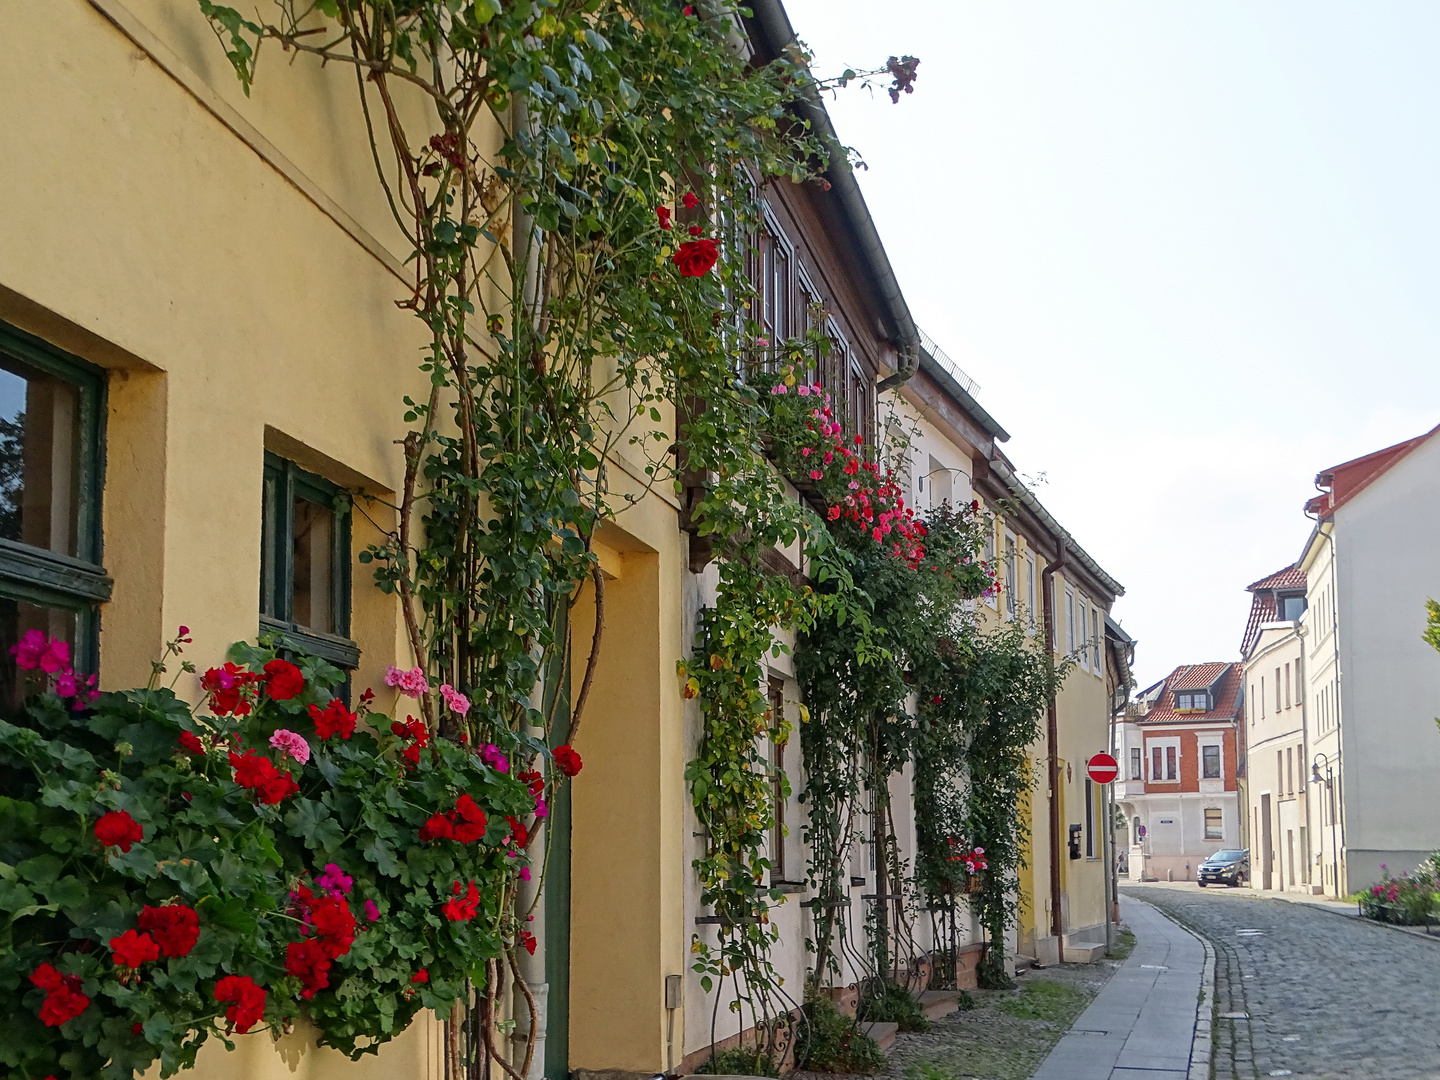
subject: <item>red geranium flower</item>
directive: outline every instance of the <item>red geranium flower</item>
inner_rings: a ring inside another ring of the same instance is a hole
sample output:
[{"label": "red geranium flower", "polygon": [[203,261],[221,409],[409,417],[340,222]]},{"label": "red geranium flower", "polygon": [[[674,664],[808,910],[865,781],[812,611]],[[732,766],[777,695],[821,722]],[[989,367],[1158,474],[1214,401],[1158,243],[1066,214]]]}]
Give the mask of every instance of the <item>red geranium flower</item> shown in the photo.
[{"label": "red geranium flower", "polygon": [[177,740],[181,748],[189,753],[196,754],[202,754],[205,752],[203,744],[197,735],[192,732],[186,731],[182,731]]},{"label": "red geranium flower", "polygon": [[347,903],[335,897],[324,897],[315,902],[310,911],[311,922],[320,937],[318,943],[330,958],[336,959],[348,953],[356,935],[356,920]]},{"label": "red geranium flower", "polygon": [[487,826],[487,818],[484,812],[468,794],[462,794],[457,801],[455,813],[461,820],[456,823],[454,829],[454,838],[461,843],[472,843],[483,839]]},{"label": "red geranium flower", "polygon": [[434,814],[421,827],[419,831],[419,837],[421,841],[426,842],[439,839],[451,839],[454,835],[454,827],[449,818],[440,814]]},{"label": "red geranium flower", "polygon": [[515,818],[507,815],[505,819],[509,825],[511,830],[511,838],[518,847],[524,848],[528,841],[528,833],[524,824]]},{"label": "red geranium flower", "polygon": [[218,715],[229,715],[244,716],[249,714],[251,708],[249,699],[245,695],[245,688],[257,682],[260,677],[232,662],[227,662],[221,667],[208,669],[201,680],[202,688],[209,694],[211,708]]},{"label": "red geranium flower", "polygon": [[270,697],[275,700],[289,700],[299,695],[304,689],[304,676],[298,667],[286,660],[278,658],[266,663],[263,668],[266,682],[266,689]]},{"label": "red geranium flower", "polygon": [[340,698],[335,698],[322,710],[316,705],[309,705],[308,710],[316,728],[317,737],[323,740],[339,734],[342,739],[349,739],[356,727],[357,715],[347,710]]},{"label": "red geranium flower", "polygon": [[286,972],[300,979],[302,984],[301,997],[306,1000],[312,999],[316,992],[328,986],[328,973],[332,962],[320,941],[312,939],[288,944],[286,956]]},{"label": "red geranium flower", "polygon": [[58,1026],[79,1015],[89,1006],[90,999],[80,991],[81,980],[74,976],[64,976],[50,964],[42,963],[29,977],[31,982],[47,994],[39,1012],[40,1019],[48,1026]]},{"label": "red geranium flower", "polygon": [[130,968],[139,968],[142,963],[158,960],[160,955],[159,947],[148,934],[131,929],[118,936],[111,938],[109,943],[112,950],[115,965]]},{"label": "red geranium flower", "polygon": [[105,847],[115,846],[127,854],[131,849],[132,843],[143,841],[143,830],[126,810],[108,812],[98,819],[94,827],[94,834]]},{"label": "red geranium flower", "polygon": [[224,1013],[237,1032],[243,1034],[262,1019],[266,1001],[266,991],[255,983],[251,977],[243,975],[228,975],[218,981],[214,990],[214,997],[217,1003],[234,1003]]},{"label": "red geranium flower", "polygon": [[579,754],[570,745],[566,744],[555,748],[552,752],[552,756],[559,769],[568,777],[574,777],[582,770],[583,763]]},{"label": "red geranium flower", "polygon": [[429,980],[428,970],[422,967],[413,974],[410,980],[411,983],[427,983]]},{"label": "red geranium flower", "polygon": [[266,758],[254,751],[247,751],[243,757],[232,752],[228,755],[230,763],[235,770],[235,782],[240,786],[252,791],[258,801],[267,805],[275,805],[300,789],[288,772],[278,769]]},{"label": "red geranium flower", "polygon": [[699,201],[696,195],[692,192],[687,191],[683,197],[683,205],[688,209],[692,209],[697,206]]},{"label": "red geranium flower", "polygon": [[718,262],[718,248],[714,239],[704,238],[684,242],[671,258],[683,276],[698,277],[705,275]]},{"label": "red geranium flower", "polygon": [[177,903],[159,907],[145,906],[139,916],[137,922],[139,927],[150,935],[163,955],[176,958],[188,955],[198,941],[199,923],[197,912],[186,905]]},{"label": "red geranium flower", "polygon": [[448,920],[458,922],[467,922],[474,918],[478,910],[479,892],[473,879],[468,885],[468,889],[462,896],[462,884],[458,881],[454,882],[452,888],[454,898],[446,902],[442,909],[443,913]]}]

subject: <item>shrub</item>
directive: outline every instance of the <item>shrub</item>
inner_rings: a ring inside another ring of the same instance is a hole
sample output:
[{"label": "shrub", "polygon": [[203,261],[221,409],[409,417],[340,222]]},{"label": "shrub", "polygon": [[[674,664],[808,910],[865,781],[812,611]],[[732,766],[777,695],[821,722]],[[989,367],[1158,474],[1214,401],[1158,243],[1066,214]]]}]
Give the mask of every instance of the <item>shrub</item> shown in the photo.
[{"label": "shrub", "polygon": [[810,993],[803,1008],[808,1022],[797,1065],[801,1069],[819,1072],[852,1074],[877,1072],[885,1067],[886,1059],[873,1039],[860,1030],[856,1021],[845,1015],[826,996]]},{"label": "shrub", "polygon": [[929,1030],[930,1024],[916,998],[904,987],[889,979],[874,979],[869,982],[862,997],[859,1012],[867,1022],[896,1022],[902,1031],[913,1032]]},{"label": "shrub", "polygon": [[1358,895],[1362,914],[1374,919],[1404,925],[1425,925],[1437,908],[1437,892],[1440,888],[1437,871],[1440,866],[1433,854],[1412,872],[1396,877],[1391,876],[1386,866],[1382,864],[1382,881]]},{"label": "shrub", "polygon": [[717,1052],[696,1069],[697,1073],[715,1075],[740,1075],[778,1078],[781,1074],[779,1066],[772,1055],[762,1047],[741,1045]]},{"label": "shrub", "polygon": [[493,747],[486,761],[462,744],[432,737],[422,724],[367,712],[369,694],[353,714],[334,693],[344,676],[321,659],[283,660],[270,648],[235,645],[227,664],[204,674],[205,705],[193,707],[166,688],[92,694],[47,678],[22,715],[0,729],[0,909],[5,948],[0,949],[0,1062],[14,1077],[81,1076],[125,1080],[159,1063],[165,1077],[191,1064],[205,1040],[262,1025],[280,1031],[303,1012],[319,1027],[322,1041],[356,1059],[402,1031],[422,1006],[447,1014],[471,975],[502,950],[534,943],[522,927],[502,919],[503,897],[525,873],[524,831],[538,804]]}]

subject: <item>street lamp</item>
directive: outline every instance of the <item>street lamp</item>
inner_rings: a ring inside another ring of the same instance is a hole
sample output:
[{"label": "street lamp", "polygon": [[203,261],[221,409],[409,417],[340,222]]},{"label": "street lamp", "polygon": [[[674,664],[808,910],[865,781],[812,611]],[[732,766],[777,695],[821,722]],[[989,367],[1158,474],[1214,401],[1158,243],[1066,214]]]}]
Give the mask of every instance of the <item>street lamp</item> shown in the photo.
[{"label": "street lamp", "polygon": [[[1329,811],[1331,819],[1333,879],[1335,884],[1337,900],[1341,895],[1338,873],[1338,847],[1336,841],[1336,829],[1337,809],[1334,802],[1333,787],[1333,771],[1327,755],[1318,751],[1312,764],[1312,782],[1325,784]],[[1324,777],[1320,776],[1322,762],[1324,767]]]}]

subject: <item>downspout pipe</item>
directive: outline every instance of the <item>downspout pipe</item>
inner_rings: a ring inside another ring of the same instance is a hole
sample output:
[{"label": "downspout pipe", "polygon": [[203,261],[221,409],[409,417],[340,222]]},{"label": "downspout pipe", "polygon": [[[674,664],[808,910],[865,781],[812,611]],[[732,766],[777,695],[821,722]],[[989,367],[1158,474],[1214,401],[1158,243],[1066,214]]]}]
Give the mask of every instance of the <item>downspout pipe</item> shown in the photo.
[{"label": "downspout pipe", "polygon": [[[898,358],[895,372],[877,384],[877,390],[882,392],[907,382],[919,368],[920,346],[919,334],[847,157],[846,152],[835,131],[817,90],[810,85],[795,106],[797,112],[827,147],[829,158],[825,175],[851,229],[876,291],[883,304],[890,325],[886,328],[896,346]],[[753,19],[769,49],[777,56],[796,43],[796,35],[780,0],[750,0]]]},{"label": "downspout pipe", "polygon": [[[1049,858],[1051,910],[1050,929],[1056,944],[1058,962],[1064,963],[1063,926],[1061,907],[1062,896],[1060,883],[1061,855],[1060,775],[1058,765],[1058,690],[1048,700],[1046,721],[1047,771],[1049,779]],[[1065,566],[1067,549],[1063,538],[1057,538],[1057,558],[1048,563],[1042,573],[1042,599],[1046,640],[1045,644],[1052,667],[1058,643],[1054,605],[1053,575]]]}]

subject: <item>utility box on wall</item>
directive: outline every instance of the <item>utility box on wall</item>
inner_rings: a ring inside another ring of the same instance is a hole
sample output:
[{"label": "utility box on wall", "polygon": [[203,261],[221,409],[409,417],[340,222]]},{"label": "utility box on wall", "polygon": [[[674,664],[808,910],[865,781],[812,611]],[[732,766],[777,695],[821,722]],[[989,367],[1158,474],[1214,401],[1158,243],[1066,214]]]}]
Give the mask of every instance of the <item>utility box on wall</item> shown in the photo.
[{"label": "utility box on wall", "polygon": [[1082,825],[1073,823],[1068,826],[1068,836],[1069,858],[1076,861],[1082,857],[1082,835],[1083,829]]}]

